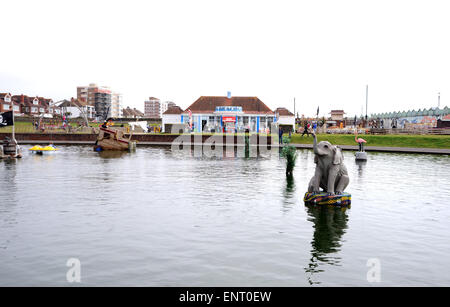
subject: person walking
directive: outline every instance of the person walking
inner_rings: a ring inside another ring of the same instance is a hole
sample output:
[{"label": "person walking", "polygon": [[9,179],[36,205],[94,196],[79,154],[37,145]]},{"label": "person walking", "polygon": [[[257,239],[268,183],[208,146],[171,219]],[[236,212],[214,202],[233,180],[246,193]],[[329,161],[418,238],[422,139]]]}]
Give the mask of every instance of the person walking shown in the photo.
[{"label": "person walking", "polygon": [[304,127],[304,130],[302,134],[302,138],[306,132],[308,138],[309,136],[309,124],[306,120]]}]

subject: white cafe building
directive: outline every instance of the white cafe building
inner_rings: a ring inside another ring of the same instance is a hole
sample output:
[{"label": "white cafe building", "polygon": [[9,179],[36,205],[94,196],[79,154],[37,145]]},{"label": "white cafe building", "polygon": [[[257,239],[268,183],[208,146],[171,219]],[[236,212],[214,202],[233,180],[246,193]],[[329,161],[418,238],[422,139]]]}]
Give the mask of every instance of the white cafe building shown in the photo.
[{"label": "white cafe building", "polygon": [[[229,96],[201,96],[184,111],[179,108],[171,108],[163,114],[163,132],[170,132],[172,125],[181,125],[188,128],[192,122],[192,131],[197,132],[244,132],[247,128],[252,132],[268,132],[272,123],[277,121],[277,115],[265,104],[258,97],[233,97]],[[292,113],[292,119],[289,123],[293,122],[294,115]]]}]

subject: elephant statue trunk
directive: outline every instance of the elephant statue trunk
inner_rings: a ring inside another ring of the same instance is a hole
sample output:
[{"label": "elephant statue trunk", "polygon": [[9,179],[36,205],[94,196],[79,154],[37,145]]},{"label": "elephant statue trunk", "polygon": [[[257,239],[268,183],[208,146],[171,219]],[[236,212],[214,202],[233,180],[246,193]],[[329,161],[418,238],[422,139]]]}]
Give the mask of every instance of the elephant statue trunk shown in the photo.
[{"label": "elephant statue trunk", "polygon": [[314,132],[312,133],[313,137],[313,148],[314,154],[318,154],[317,147],[317,139],[315,134]]}]

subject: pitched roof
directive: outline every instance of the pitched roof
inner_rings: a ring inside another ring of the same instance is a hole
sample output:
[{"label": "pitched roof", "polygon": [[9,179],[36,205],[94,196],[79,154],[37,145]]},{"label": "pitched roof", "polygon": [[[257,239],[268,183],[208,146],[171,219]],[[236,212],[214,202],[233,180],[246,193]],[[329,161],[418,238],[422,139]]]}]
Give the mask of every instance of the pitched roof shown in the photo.
[{"label": "pitched roof", "polygon": [[144,115],[144,113],[140,111],[135,108],[134,107],[133,111],[136,116],[138,116],[143,117]]},{"label": "pitched roof", "polygon": [[273,111],[262,102],[259,98],[255,97],[233,97],[229,98],[225,96],[202,96],[199,98],[185,110],[185,112],[190,109],[192,113],[211,113],[215,112],[216,107],[223,106],[238,106],[242,107],[243,112],[247,113],[260,114],[273,114]]},{"label": "pitched roof", "polygon": [[168,108],[163,114],[182,114],[183,112],[183,110],[178,106],[172,106]]},{"label": "pitched roof", "polygon": [[278,113],[279,116],[294,116],[294,114],[292,113],[287,109],[283,107],[280,107],[278,108],[273,112]]},{"label": "pitched roof", "polygon": [[125,108],[124,108],[122,112],[124,117],[142,117],[145,115],[140,111],[136,109],[137,108],[132,109],[129,107]]},{"label": "pitched roof", "polygon": [[84,101],[77,99],[73,99],[73,98],[70,100],[63,100],[61,104],[57,105],[60,107],[83,107],[87,105],[88,105],[88,103]]}]

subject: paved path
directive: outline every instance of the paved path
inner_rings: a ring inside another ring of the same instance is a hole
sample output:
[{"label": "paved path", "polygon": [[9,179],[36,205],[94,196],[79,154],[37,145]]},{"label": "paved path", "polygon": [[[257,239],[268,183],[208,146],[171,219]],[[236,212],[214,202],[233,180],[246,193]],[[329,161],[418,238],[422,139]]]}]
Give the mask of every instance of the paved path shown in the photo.
[{"label": "paved path", "polygon": [[[365,150],[369,152],[371,151],[376,152],[384,152],[407,153],[432,154],[439,154],[450,155],[450,149],[426,148],[393,147],[367,146],[365,146]],[[56,145],[94,145],[94,142],[84,141],[53,141],[52,143]],[[170,146],[173,145],[169,142],[138,142],[137,145],[142,146]],[[18,141],[19,144],[48,144],[50,141]],[[313,145],[311,144],[291,144],[298,149],[312,149]],[[348,145],[338,145],[344,150],[352,150],[354,151],[358,150],[358,146]],[[192,145],[202,145],[200,144],[190,144]],[[216,144],[216,146],[220,146],[222,144]],[[185,143],[185,145],[190,145],[186,143]]]}]

